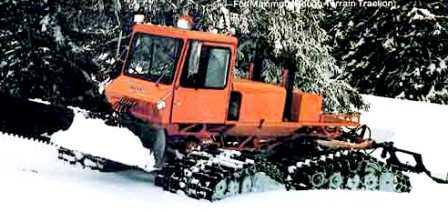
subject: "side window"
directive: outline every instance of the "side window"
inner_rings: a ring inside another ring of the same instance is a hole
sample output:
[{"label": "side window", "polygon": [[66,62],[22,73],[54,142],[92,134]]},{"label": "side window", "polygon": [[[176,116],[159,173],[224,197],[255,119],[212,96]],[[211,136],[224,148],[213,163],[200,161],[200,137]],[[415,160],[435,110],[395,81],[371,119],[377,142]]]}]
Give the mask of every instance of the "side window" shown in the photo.
[{"label": "side window", "polygon": [[219,89],[225,87],[227,78],[229,65],[230,55],[230,51],[226,48],[203,45],[197,41],[193,41],[190,46],[189,54],[188,59],[184,67],[181,79],[181,85],[185,87],[206,88],[212,88]]}]

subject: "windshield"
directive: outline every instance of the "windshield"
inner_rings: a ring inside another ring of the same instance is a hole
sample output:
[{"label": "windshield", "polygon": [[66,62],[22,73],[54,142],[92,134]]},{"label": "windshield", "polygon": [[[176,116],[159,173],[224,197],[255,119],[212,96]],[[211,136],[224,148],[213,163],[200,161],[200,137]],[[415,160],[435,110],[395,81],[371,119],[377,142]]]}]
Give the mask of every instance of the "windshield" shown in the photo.
[{"label": "windshield", "polygon": [[131,52],[126,69],[126,74],[155,82],[159,82],[164,84],[168,84],[172,82],[174,76],[176,61],[179,55],[181,47],[181,40],[173,38],[152,36],[145,34],[135,34]]}]

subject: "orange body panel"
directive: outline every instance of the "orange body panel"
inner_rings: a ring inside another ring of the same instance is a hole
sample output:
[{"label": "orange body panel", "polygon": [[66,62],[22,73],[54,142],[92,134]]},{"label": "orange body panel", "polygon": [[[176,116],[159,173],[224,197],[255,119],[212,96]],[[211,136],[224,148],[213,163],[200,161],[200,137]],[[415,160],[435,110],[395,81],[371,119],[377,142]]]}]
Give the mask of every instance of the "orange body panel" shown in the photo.
[{"label": "orange body panel", "polygon": [[236,80],[233,84],[233,91],[241,92],[242,98],[239,122],[246,123],[252,123],[256,125],[263,121],[267,123],[270,122],[281,122],[283,114],[285,98],[286,98],[286,92],[285,88],[273,85],[257,82],[246,80]]},{"label": "orange body panel", "polygon": [[[243,81],[254,86],[246,86],[252,88],[249,93],[253,93],[254,95],[251,101],[259,104],[253,104],[249,107],[245,110],[241,109],[242,117],[248,114],[252,114],[250,119],[241,119],[238,121],[230,121],[226,123],[235,125],[225,133],[234,136],[245,136],[268,137],[285,136],[290,135],[302,127],[337,127],[348,126],[355,127],[359,125],[359,115],[347,115],[322,114],[322,106],[323,100],[320,95],[295,91],[293,94],[292,108],[293,120],[287,121],[282,121],[285,98],[285,88],[248,81]],[[235,89],[242,93],[243,103],[247,91],[246,89]],[[267,117],[264,122],[260,122],[260,117]],[[255,86],[260,84],[266,86]],[[239,83],[235,81],[235,86]],[[269,90],[274,93],[269,93]]]},{"label": "orange body panel", "polygon": [[[115,105],[123,98],[137,103],[138,104],[129,111],[138,118],[156,124],[168,124],[170,120],[172,100],[172,86],[160,84],[158,86],[154,83],[143,80],[121,75],[110,84],[107,87],[105,93],[110,104]],[[160,100],[165,101],[166,107],[159,111],[154,105]]]},{"label": "orange body panel", "polygon": [[295,91],[293,94],[292,108],[291,106],[293,116],[292,120],[303,123],[304,122],[320,122],[320,116],[322,112],[322,104],[323,100],[321,96],[316,94],[299,92]]},{"label": "orange body panel", "polygon": [[228,91],[226,90],[203,89],[185,88],[178,88],[175,92],[175,98],[172,111],[172,123],[207,123],[218,124],[216,123],[224,124],[226,118],[228,101]]}]

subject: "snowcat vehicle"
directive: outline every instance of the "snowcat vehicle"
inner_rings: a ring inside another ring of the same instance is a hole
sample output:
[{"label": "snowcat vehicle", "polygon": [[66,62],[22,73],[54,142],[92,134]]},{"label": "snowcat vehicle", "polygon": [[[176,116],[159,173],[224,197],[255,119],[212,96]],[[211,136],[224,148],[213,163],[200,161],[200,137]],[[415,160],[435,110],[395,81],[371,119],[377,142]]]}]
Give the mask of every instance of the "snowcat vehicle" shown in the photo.
[{"label": "snowcat vehicle", "polygon": [[[128,127],[138,133],[152,132],[152,140],[147,138],[142,139],[154,151],[160,170],[156,178],[156,184],[171,192],[182,191],[191,197],[215,200],[240,193],[262,190],[258,177],[264,174],[283,184],[289,189],[359,189],[410,192],[411,186],[408,177],[403,172],[409,171],[430,173],[424,167],[419,154],[395,148],[391,143],[378,143],[370,139],[369,128],[360,125],[359,114],[323,114],[322,96],[293,89],[293,73],[285,73],[283,87],[245,79],[236,79],[233,74],[237,56],[238,40],[234,37],[223,35],[148,24],[135,24],[127,58],[120,75],[107,86],[105,93],[109,102],[116,111],[126,116]],[[397,152],[411,155],[417,161],[416,166],[401,163],[397,156]],[[384,163],[364,151],[383,148],[382,156],[388,159]],[[172,152],[181,152],[182,158]]]},{"label": "snowcat vehicle", "polygon": [[[293,88],[293,71],[285,71],[283,81],[284,86],[268,84],[248,79],[236,79],[233,74],[236,64],[238,40],[232,36],[147,24],[134,24],[128,53],[120,74],[107,85],[104,94],[116,114],[119,124],[127,127],[140,138],[144,146],[152,150],[156,159],[155,184],[168,191],[175,192],[181,191],[193,198],[213,200],[219,200],[229,196],[263,190],[263,177],[269,177],[287,189],[301,190],[310,189],[356,189],[402,192],[409,192],[411,188],[409,178],[404,172],[423,172],[439,183],[446,183],[446,180],[434,177],[424,166],[420,154],[396,148],[392,142],[377,142],[370,138],[369,127],[360,124],[360,114],[328,114],[323,112],[323,97],[317,94],[298,91]],[[0,130],[5,133],[29,137],[48,143],[52,133],[69,128],[74,113],[69,109],[1,95],[3,103],[0,112]],[[125,164],[116,163],[111,159],[102,158],[59,147],[59,158],[104,171],[110,171],[126,168]],[[409,155],[415,159],[415,166],[398,160],[397,153]],[[377,149],[382,150],[381,157],[377,158],[369,153]],[[40,118],[29,119],[37,114]]]}]

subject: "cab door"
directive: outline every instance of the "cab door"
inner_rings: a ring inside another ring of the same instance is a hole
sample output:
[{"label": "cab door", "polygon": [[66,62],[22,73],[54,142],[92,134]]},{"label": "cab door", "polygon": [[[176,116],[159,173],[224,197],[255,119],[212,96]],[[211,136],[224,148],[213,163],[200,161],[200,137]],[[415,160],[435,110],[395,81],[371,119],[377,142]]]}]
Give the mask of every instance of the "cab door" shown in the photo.
[{"label": "cab door", "polygon": [[224,123],[226,118],[229,99],[229,87],[231,68],[232,47],[226,45],[210,43],[198,41],[190,41],[189,46],[188,53],[175,89],[172,113],[172,123]]}]

